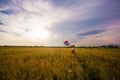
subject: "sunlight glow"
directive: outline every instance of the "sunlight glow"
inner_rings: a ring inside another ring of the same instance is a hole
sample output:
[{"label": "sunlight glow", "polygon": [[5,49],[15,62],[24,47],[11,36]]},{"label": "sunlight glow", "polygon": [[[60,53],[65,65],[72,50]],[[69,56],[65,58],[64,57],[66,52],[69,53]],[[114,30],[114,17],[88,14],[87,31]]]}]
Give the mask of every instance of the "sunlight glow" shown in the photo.
[{"label": "sunlight glow", "polygon": [[49,38],[49,32],[46,30],[42,28],[38,28],[34,29],[27,33],[26,36],[27,37],[31,39],[35,39],[46,40]]},{"label": "sunlight glow", "polygon": [[[31,40],[40,40],[44,41],[45,40],[49,40],[47,39],[51,36],[48,34],[50,34],[48,30],[47,29],[48,24],[50,26],[51,26],[50,23],[51,23],[48,17],[45,21],[45,18],[42,18],[41,20],[40,16],[35,17],[37,16],[33,16],[30,18],[26,19],[26,21],[24,23],[25,26],[29,26],[29,28],[26,28],[29,30],[25,32],[27,33],[24,34],[25,37]],[[46,22],[46,20],[47,20],[47,21]]]}]

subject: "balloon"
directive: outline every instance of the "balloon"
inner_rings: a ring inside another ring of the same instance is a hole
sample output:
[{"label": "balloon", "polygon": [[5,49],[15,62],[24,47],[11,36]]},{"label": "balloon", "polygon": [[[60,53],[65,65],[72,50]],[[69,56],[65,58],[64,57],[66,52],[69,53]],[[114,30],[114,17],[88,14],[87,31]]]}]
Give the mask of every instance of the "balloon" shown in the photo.
[{"label": "balloon", "polygon": [[65,37],[64,39],[64,43],[66,41]]},{"label": "balloon", "polygon": [[66,46],[70,45],[69,41],[67,40],[65,40],[64,43]]}]

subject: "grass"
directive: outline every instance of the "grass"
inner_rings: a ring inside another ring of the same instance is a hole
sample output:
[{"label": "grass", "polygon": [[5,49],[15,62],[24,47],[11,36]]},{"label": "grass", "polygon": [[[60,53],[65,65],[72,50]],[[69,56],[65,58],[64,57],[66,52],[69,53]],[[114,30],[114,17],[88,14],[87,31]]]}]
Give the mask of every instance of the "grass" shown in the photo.
[{"label": "grass", "polygon": [[71,48],[39,48],[35,47],[31,48],[23,47],[0,47],[0,80],[119,80],[120,78],[120,49],[100,48],[76,48],[76,55],[71,54]]}]

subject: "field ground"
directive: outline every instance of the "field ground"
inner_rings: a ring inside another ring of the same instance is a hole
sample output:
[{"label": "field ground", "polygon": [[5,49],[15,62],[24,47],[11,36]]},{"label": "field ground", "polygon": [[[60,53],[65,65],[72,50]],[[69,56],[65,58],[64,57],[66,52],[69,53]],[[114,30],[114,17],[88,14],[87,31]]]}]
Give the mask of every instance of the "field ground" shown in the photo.
[{"label": "field ground", "polygon": [[0,80],[120,80],[120,49],[100,48],[76,48],[76,55],[71,54],[71,48],[38,48],[32,47],[34,48],[20,47],[0,47]]}]

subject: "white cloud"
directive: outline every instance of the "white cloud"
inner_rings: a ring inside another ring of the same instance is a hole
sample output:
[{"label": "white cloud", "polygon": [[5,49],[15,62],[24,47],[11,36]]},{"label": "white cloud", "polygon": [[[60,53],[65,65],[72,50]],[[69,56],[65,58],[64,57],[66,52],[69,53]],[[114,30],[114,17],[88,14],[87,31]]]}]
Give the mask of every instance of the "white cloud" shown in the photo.
[{"label": "white cloud", "polygon": [[[15,40],[17,45],[17,42],[23,40],[23,42],[31,41],[36,42],[40,42],[50,37],[49,34],[50,34],[49,30],[46,29],[49,27],[53,27],[55,24],[60,23],[66,20],[70,17],[69,10],[62,8],[57,8],[53,7],[51,3],[47,1],[48,2],[46,2],[42,0],[24,0],[18,3],[16,0],[12,0],[11,5],[8,9],[12,10],[16,13],[15,14],[9,15],[4,14],[0,14],[0,16],[5,24],[0,26],[0,29],[6,32],[8,33],[6,33],[0,32],[1,36],[4,41],[0,42],[0,45],[3,42],[7,43],[6,44],[10,42],[6,41],[11,38],[12,39],[11,42],[13,41],[14,42]],[[6,10],[6,8],[3,9]],[[38,41],[39,40],[41,41]]]}]

